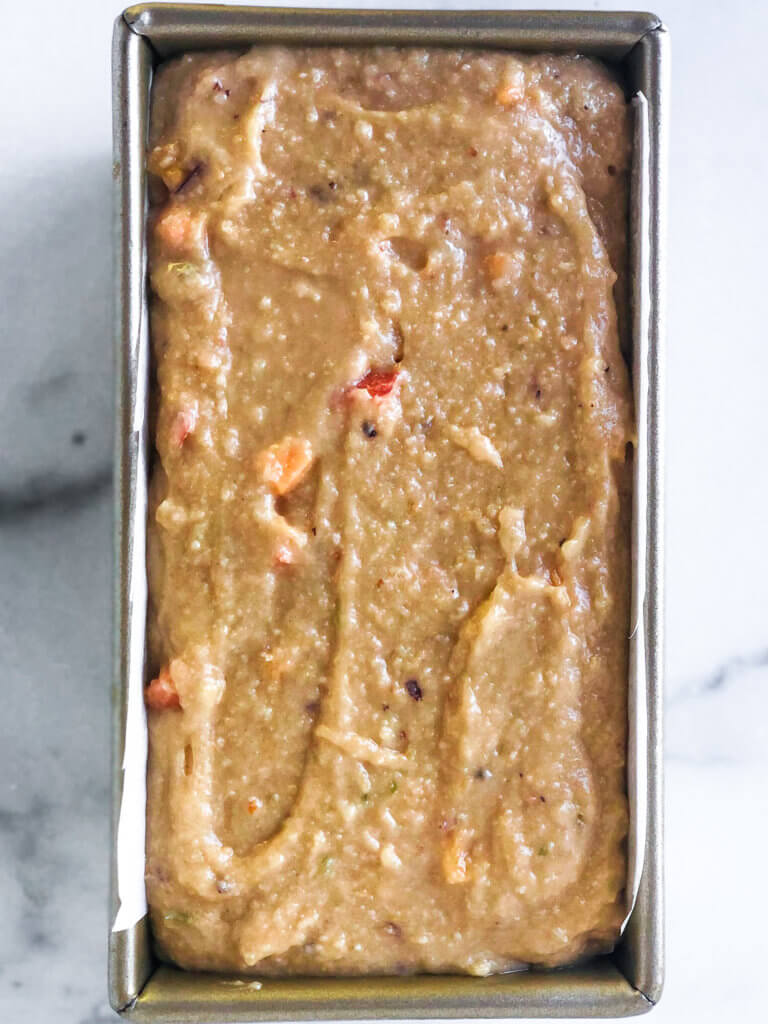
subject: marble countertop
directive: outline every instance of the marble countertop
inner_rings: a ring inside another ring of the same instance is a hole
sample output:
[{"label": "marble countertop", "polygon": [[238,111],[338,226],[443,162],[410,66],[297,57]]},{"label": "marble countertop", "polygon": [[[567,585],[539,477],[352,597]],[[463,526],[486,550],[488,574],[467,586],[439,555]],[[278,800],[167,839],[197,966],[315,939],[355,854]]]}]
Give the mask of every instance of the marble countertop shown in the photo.
[{"label": "marble countertop", "polygon": [[[0,298],[3,364],[0,380],[0,645],[4,702],[0,730],[0,1020],[94,1024],[115,1020],[106,1000],[107,879],[108,875],[111,516],[110,134],[109,39],[112,20],[122,5],[111,0],[43,1],[4,10],[0,68],[2,138],[11,141],[0,164]],[[768,549],[764,537],[768,491],[765,415],[768,356],[764,310],[764,184],[768,167],[764,50],[768,35],[768,6],[759,1],[667,0],[658,10],[672,31],[673,47],[667,387],[667,813],[668,981],[656,1022],[765,1021],[760,976],[768,954],[764,876],[768,841]],[[559,0],[543,7],[606,7],[621,5]]]}]

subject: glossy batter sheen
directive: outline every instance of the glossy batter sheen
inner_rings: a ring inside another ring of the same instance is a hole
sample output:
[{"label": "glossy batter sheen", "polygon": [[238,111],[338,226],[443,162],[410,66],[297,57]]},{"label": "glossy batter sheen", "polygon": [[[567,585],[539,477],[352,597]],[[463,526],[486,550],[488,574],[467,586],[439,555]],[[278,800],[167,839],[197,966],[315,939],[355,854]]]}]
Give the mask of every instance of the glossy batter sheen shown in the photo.
[{"label": "glossy batter sheen", "polygon": [[560,963],[614,942],[624,910],[626,807],[625,770],[629,569],[627,507],[632,419],[627,373],[619,350],[613,289],[624,255],[628,119],[623,93],[601,66],[583,59],[480,52],[260,49],[185,57],[161,69],[154,87],[150,151],[152,332],[156,370],[156,466],[152,483],[150,537],[149,832],[147,882],[155,934],[164,953],[185,967],[274,973],[456,971],[486,974],[523,962]]}]

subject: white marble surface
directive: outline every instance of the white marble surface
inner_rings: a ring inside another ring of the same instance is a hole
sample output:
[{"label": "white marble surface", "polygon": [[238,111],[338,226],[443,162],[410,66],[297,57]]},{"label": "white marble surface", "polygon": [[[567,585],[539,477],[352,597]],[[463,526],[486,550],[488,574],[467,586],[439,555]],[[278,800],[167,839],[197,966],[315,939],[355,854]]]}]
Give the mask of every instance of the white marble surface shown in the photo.
[{"label": "white marble surface", "polygon": [[[106,903],[109,765],[111,339],[109,317],[109,207],[110,181],[109,34],[120,4],[107,0],[4,4],[0,45],[0,137],[5,140],[0,168],[0,366],[0,659],[4,700],[0,726],[0,1021],[98,1023],[114,1019],[105,996]],[[768,376],[765,288],[766,79],[762,61],[768,41],[768,3],[667,0],[658,9],[673,33],[673,78],[669,266],[668,425],[668,621],[667,810],[668,984],[654,1019],[669,1022],[764,1021],[761,975],[767,956],[765,879],[768,842],[768,575],[765,399]]]}]

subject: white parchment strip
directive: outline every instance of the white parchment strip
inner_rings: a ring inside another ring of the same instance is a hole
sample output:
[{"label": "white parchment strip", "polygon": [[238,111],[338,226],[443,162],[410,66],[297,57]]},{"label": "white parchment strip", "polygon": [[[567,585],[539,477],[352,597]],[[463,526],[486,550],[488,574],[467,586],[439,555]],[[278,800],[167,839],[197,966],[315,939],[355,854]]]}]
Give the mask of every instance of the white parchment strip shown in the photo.
[{"label": "white parchment strip", "polygon": [[123,787],[117,833],[117,884],[119,907],[112,928],[113,932],[128,929],[140,921],[147,913],[145,878],[146,777],[148,739],[146,715],[143,698],[147,600],[146,540],[148,496],[147,436],[148,338],[144,324],[140,331],[136,357],[136,390],[132,415],[132,443],[135,447],[135,503],[130,516],[131,536],[129,594],[127,698],[126,728],[123,762]]},{"label": "white parchment strip", "polygon": [[647,826],[647,698],[645,596],[646,572],[648,442],[647,432],[649,297],[648,291],[649,251],[649,201],[648,188],[649,154],[647,100],[639,92],[632,100],[634,121],[633,167],[631,189],[631,218],[633,330],[633,376],[637,441],[635,452],[632,525],[632,600],[629,669],[628,795],[630,820],[629,824],[626,898],[627,910],[622,929],[626,926],[636,901],[643,869]]}]

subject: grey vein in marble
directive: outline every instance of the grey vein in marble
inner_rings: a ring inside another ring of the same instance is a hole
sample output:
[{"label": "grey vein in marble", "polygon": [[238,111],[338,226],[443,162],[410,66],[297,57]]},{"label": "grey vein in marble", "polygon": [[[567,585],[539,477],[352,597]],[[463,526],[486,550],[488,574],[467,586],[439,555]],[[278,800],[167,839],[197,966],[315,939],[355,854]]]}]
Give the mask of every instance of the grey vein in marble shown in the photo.
[{"label": "grey vein in marble", "polygon": [[712,673],[687,684],[675,688],[667,704],[673,705],[679,701],[693,698],[731,685],[739,681],[744,674],[764,668],[768,668],[768,647],[745,655],[738,655],[727,660],[715,668]]},{"label": "grey vein in marble", "polygon": [[0,194],[0,212],[5,244],[3,272],[0,276],[0,303],[11,359],[5,358],[0,383],[0,509],[39,502],[47,495],[105,476],[111,463],[112,437],[113,376],[111,293],[111,162],[107,151],[84,164],[41,169],[33,184],[23,175]]},{"label": "grey vein in marble", "polygon": [[[31,503],[17,497],[0,520],[0,575],[4,604],[0,625],[0,647],[3,671],[3,713],[0,717],[0,745],[4,769],[0,778],[0,905],[4,924],[0,932],[0,1020],[32,1024],[78,1020],[88,1006],[94,1022],[108,1020],[105,995],[110,767],[109,707],[110,669],[111,492],[102,474],[92,486],[83,487],[76,481]],[[49,1011],[54,1005],[62,1010],[54,1018]]]},{"label": "grey vein in marble", "polygon": [[750,653],[729,658],[708,674],[671,686],[666,708],[666,756],[668,760],[707,765],[724,764],[762,766],[762,772],[768,759],[768,720],[766,716],[766,702],[768,698],[768,650],[761,648]]},{"label": "grey vein in marble", "polygon": [[69,480],[58,481],[54,476],[29,477],[20,488],[6,490],[0,489],[0,523],[22,520],[32,512],[53,507],[65,512],[81,505],[97,497],[112,486],[112,466],[98,466],[88,474]]}]

